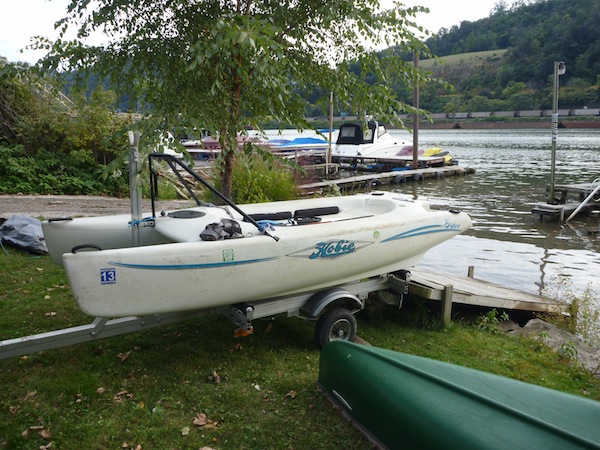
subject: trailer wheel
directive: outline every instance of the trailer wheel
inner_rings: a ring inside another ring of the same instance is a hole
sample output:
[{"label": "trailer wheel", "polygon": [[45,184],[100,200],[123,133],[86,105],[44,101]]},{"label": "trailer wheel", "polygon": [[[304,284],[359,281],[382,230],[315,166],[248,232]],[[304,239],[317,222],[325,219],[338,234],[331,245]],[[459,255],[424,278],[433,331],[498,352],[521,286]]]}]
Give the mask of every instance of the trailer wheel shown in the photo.
[{"label": "trailer wheel", "polygon": [[352,341],[356,335],[357,324],[355,316],[346,308],[336,307],[329,310],[319,318],[315,328],[315,340],[317,345],[321,348],[331,341],[336,340]]}]

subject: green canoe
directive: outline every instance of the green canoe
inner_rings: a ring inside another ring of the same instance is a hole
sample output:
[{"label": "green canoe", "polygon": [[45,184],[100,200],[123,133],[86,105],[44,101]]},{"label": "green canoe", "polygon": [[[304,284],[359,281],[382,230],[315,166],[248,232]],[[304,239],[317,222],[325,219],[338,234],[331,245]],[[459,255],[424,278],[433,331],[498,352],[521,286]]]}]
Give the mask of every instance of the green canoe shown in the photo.
[{"label": "green canoe", "polygon": [[321,352],[318,385],[342,411],[376,443],[382,447],[392,449],[436,450],[441,449],[522,449],[531,450],[600,449],[600,402],[511,379],[455,365],[393,351],[366,346],[344,341],[331,341]]}]

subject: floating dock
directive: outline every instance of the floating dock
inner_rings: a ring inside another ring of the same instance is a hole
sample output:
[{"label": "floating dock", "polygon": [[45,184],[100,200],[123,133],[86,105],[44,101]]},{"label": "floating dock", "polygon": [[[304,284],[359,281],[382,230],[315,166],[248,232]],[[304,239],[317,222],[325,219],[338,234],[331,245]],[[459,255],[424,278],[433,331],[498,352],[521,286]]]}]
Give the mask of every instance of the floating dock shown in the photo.
[{"label": "floating dock", "polygon": [[440,179],[449,176],[462,176],[475,173],[475,169],[469,167],[465,168],[457,165],[440,167],[406,170],[378,173],[371,173],[364,175],[354,176],[300,185],[299,188],[303,190],[317,190],[335,186],[343,189],[358,188],[369,186],[384,184],[400,183],[412,181],[421,181],[427,178],[433,178]]},{"label": "floating dock", "polygon": [[[543,221],[546,216],[557,220],[561,223],[579,208],[581,212],[589,213],[596,210],[600,210],[600,203],[596,203],[600,200],[600,194],[595,198],[589,200],[585,205],[581,206],[584,201],[591,195],[598,186],[598,183],[578,183],[580,184],[555,185],[555,192],[560,193],[560,201],[558,204],[546,203],[538,203],[533,206],[532,213],[540,215],[540,221]],[[567,198],[570,193],[578,196],[579,201],[572,201],[568,202]]]}]

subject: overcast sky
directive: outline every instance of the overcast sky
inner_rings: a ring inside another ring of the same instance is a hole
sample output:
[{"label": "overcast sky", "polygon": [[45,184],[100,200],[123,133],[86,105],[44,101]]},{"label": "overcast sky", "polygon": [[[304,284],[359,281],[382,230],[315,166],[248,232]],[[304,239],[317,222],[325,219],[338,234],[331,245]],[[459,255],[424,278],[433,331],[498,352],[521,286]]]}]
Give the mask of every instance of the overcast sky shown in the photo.
[{"label": "overcast sky", "polygon": [[[23,54],[18,51],[29,45],[32,37],[38,35],[55,38],[54,29],[54,23],[64,17],[69,0],[0,0],[1,9],[0,20],[0,56],[4,56],[10,61],[26,61],[32,63],[42,56],[41,52],[26,50]],[[498,0],[404,0],[403,3],[408,6],[421,5],[430,8],[429,14],[418,17],[419,24],[432,31],[437,31],[442,27],[449,28],[465,20],[472,21],[488,16]],[[507,4],[512,4],[514,0],[508,0]],[[381,0],[384,5],[387,0]]]}]

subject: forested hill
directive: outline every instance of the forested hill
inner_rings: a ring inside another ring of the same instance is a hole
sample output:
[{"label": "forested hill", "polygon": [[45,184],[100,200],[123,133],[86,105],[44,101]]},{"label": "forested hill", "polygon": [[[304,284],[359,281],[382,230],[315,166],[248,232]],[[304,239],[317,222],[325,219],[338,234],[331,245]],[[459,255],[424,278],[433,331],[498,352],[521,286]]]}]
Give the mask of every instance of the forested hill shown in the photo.
[{"label": "forested hill", "polygon": [[[483,106],[493,109],[548,108],[550,100],[549,90],[554,61],[565,61],[567,72],[560,84],[566,88],[565,99],[573,108],[600,103],[600,0],[521,0],[510,6],[503,0],[499,0],[489,17],[473,22],[466,21],[449,29],[442,29],[426,42],[432,53],[443,60],[435,72],[437,76],[462,73],[462,77],[447,80],[455,85],[454,98],[439,98],[445,94],[440,92],[426,94],[424,107],[431,110],[478,110],[477,106],[471,109],[467,103],[476,96],[479,101],[487,99],[497,103]],[[498,52],[489,60],[464,70],[443,70],[444,56],[473,52],[506,50],[506,52]],[[507,104],[509,95],[519,95],[521,103],[520,108]]]},{"label": "forested hill", "polygon": [[600,0],[538,0],[533,2],[517,2],[509,9],[504,1],[497,2],[490,17],[474,22],[462,22],[460,26],[455,26],[448,30],[442,29],[436,37],[429,39],[427,43],[433,53],[439,56],[488,50],[510,49],[506,56],[504,71],[505,78],[531,83],[539,87],[545,85],[554,61],[564,61],[573,77],[595,83],[600,70]]}]

